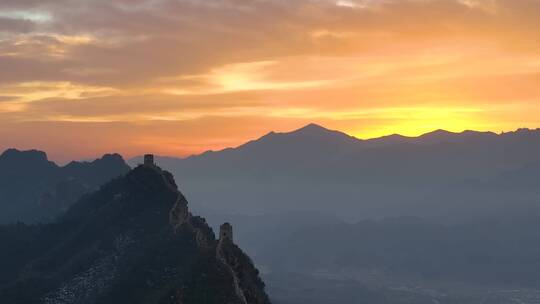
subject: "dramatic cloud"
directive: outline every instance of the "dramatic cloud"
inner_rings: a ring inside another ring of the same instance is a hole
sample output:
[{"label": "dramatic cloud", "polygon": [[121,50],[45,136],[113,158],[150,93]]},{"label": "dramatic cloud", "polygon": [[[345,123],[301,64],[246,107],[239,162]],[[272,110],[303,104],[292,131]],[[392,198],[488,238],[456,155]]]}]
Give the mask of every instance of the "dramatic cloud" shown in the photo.
[{"label": "dramatic cloud", "polygon": [[[500,131],[521,127],[538,127],[540,114],[540,2],[533,0],[357,0],[343,1],[321,0],[121,0],[2,0],[0,4],[0,122],[1,148],[15,145],[22,148],[40,148],[52,151],[55,158],[89,157],[114,150],[131,156],[150,150],[160,153],[184,155],[238,144],[270,130],[289,130],[314,121],[363,137],[394,133],[417,134],[439,128],[454,130],[475,129]],[[62,148],[42,138],[62,133]]]}]

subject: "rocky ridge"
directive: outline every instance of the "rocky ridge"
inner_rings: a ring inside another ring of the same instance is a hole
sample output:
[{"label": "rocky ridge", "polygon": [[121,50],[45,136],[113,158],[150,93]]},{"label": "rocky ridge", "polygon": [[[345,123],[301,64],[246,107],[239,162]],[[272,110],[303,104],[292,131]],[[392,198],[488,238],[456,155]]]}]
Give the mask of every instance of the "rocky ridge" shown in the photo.
[{"label": "rocky ridge", "polygon": [[264,284],[252,262],[232,240],[220,241],[203,218],[190,213],[187,200],[179,190],[171,174],[154,165],[140,165],[127,174],[105,185],[98,191],[84,197],[76,203],[55,223],[39,226],[28,226],[24,229],[13,229],[9,231],[30,231],[15,238],[14,245],[27,237],[22,255],[0,262],[0,267],[11,265],[10,272],[0,276],[0,302],[18,304],[34,303],[55,304],[106,304],[110,303],[173,304],[205,303],[212,304],[268,304],[269,300],[264,290]]}]

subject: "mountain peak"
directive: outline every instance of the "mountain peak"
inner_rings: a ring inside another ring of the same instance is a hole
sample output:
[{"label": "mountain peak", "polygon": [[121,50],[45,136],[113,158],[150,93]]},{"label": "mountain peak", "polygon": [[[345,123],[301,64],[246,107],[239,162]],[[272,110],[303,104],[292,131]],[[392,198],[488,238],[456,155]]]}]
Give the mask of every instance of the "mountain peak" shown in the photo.
[{"label": "mountain peak", "polygon": [[116,153],[110,153],[112,154],[107,154],[103,155],[100,159],[97,160],[110,161],[124,161],[123,157],[120,154]]},{"label": "mountain peak", "polygon": [[329,130],[324,127],[318,124],[314,123],[309,123],[309,124],[301,128],[302,129],[308,129]]},{"label": "mountain peak", "polygon": [[443,129],[438,129],[421,135],[421,137],[425,137],[442,136],[452,135],[457,134]]},{"label": "mountain peak", "polygon": [[34,150],[23,151],[15,149],[9,149],[0,154],[0,167],[4,170],[24,172],[39,170],[54,170],[58,168],[53,162],[49,161],[46,153],[42,151]]},{"label": "mountain peak", "polygon": [[322,133],[335,132],[337,131],[332,131],[320,125],[313,123],[311,123],[301,128],[291,132],[289,133],[303,133],[313,134]]},{"label": "mountain peak", "polygon": [[[310,150],[314,148],[315,146],[320,148],[325,147],[334,147],[349,144],[356,144],[359,140],[342,132],[328,129],[315,123],[311,123],[303,127],[289,132],[271,132],[262,137],[257,140],[251,141],[240,147],[251,147],[259,145],[263,145],[266,152],[270,145],[271,147],[281,151],[290,151],[291,146],[301,147],[300,150],[305,149]],[[285,147],[286,144],[288,148]]]},{"label": "mountain peak", "polygon": [[125,161],[124,159],[120,154],[116,153],[113,153],[109,154],[105,154],[101,157],[91,161],[72,161],[64,167],[67,168],[81,166],[86,166],[102,164],[105,165],[115,165],[119,164],[121,165],[125,165]]},{"label": "mountain peak", "polygon": [[339,131],[333,130],[328,129],[320,125],[313,123],[311,123],[298,129],[288,132],[278,132],[272,131],[263,136],[257,140],[250,141],[247,144],[260,142],[262,140],[270,140],[278,138],[292,138],[290,137],[299,138],[297,137],[304,138],[311,140],[322,140],[330,138],[338,139],[340,138],[357,139],[344,133]]},{"label": "mountain peak", "polygon": [[4,160],[17,161],[22,160],[33,161],[37,161],[48,162],[48,158],[46,153],[42,151],[36,150],[32,150],[22,151],[17,149],[11,148],[3,152],[0,156],[0,160]]}]

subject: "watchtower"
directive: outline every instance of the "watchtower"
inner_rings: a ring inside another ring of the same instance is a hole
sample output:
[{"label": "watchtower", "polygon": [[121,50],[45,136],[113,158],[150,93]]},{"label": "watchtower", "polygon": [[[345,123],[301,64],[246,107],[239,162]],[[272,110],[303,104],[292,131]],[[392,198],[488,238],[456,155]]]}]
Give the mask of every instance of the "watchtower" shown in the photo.
[{"label": "watchtower", "polygon": [[154,160],[154,155],[152,154],[147,154],[145,155],[144,156],[144,165],[149,166],[153,166],[155,165]]},{"label": "watchtower", "polygon": [[224,224],[220,226],[220,241],[224,241],[227,240],[231,242],[233,242],[233,229],[231,224],[229,223],[224,223]]}]

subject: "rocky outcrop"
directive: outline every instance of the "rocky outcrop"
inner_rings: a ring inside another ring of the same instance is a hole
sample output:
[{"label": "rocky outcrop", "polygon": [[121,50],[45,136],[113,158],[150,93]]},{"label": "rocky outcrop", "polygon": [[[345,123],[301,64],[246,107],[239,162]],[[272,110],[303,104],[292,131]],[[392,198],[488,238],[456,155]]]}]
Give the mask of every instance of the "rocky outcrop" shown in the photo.
[{"label": "rocky outcrop", "polygon": [[223,246],[223,242],[219,242],[216,252],[216,256],[219,261],[224,265],[230,274],[232,278],[233,287],[236,295],[241,304],[248,304],[248,302],[243,289],[241,285],[239,276],[236,270],[231,266],[230,261],[226,256],[224,252]]},{"label": "rocky outcrop", "polygon": [[230,240],[223,240],[219,242],[216,252],[217,257],[226,267],[233,277],[233,286],[237,297],[242,304],[260,304],[269,303],[268,296],[263,292],[265,287],[264,282],[260,279],[258,271],[249,257],[236,245]]},{"label": "rocky outcrop", "polygon": [[185,225],[189,224],[192,216],[188,209],[187,202],[183,196],[179,193],[176,201],[173,207],[170,211],[169,216],[169,220],[170,224],[175,231],[177,231]]}]

